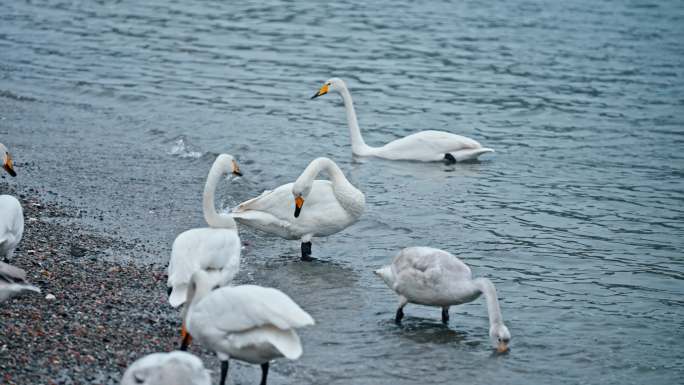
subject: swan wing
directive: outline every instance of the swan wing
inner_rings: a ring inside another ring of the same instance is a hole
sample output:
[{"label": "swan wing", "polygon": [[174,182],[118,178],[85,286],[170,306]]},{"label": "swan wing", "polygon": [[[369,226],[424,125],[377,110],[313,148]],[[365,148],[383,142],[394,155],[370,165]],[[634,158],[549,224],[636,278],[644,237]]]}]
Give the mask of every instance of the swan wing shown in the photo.
[{"label": "swan wing", "polygon": [[[477,150],[483,148],[477,141],[463,136],[441,131],[428,130],[419,132],[390,142],[378,150],[382,156],[395,159],[413,159],[431,161],[439,160],[443,159],[446,153],[453,153],[465,150]],[[489,153],[492,150],[486,149],[482,149]]]},{"label": "swan wing", "polygon": [[8,264],[0,262],[0,302],[2,302],[18,293],[25,291],[31,291],[40,292],[40,289],[26,282],[26,274],[24,270]]},{"label": "swan wing", "polygon": [[[294,198],[292,195],[292,189],[293,183],[289,183],[280,186],[273,190],[267,190],[257,197],[253,198],[242,203],[233,209],[233,213],[241,213],[251,211],[257,211],[266,212],[280,218],[286,217],[287,215],[291,216],[294,209]],[[291,206],[293,210],[289,210]]]},{"label": "swan wing", "polygon": [[395,285],[398,287],[403,286],[404,290],[417,291],[433,290],[438,291],[440,287],[446,283],[452,283],[463,280],[470,280],[472,275],[469,267],[455,256],[452,254],[442,250],[426,247],[410,247],[402,250],[395,258],[391,266],[393,275],[396,277]]},{"label": "swan wing", "polygon": [[225,287],[211,292],[192,308],[192,323],[212,324],[214,328],[225,333],[234,333],[271,325],[281,330],[286,330],[315,324],[313,318],[303,310],[288,296],[277,289],[262,287],[254,285],[241,285],[239,286]]},{"label": "swan wing", "polygon": [[237,350],[252,347],[262,346],[269,344],[276,348],[282,355],[291,360],[298,359],[301,355],[303,351],[300,339],[296,332],[292,329],[282,330],[272,326],[264,326],[266,327],[257,328],[238,333],[231,334],[227,337],[231,340],[232,344]]}]

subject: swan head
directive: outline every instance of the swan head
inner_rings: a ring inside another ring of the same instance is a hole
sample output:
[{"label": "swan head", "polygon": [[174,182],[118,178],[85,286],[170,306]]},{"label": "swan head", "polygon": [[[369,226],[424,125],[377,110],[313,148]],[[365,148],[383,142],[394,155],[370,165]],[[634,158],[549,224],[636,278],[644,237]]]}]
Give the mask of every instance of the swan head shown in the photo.
[{"label": "swan head", "polygon": [[229,154],[220,154],[216,159],[214,163],[214,167],[221,171],[224,175],[228,175],[228,169],[234,176],[241,176],[243,175],[240,171],[239,165],[233,156]]},{"label": "swan head", "polygon": [[507,327],[503,323],[491,325],[489,334],[492,345],[497,351],[499,353],[503,353],[508,351],[508,345],[510,341],[511,337],[510,333]]},{"label": "swan head", "polygon": [[2,159],[2,168],[6,170],[12,177],[16,177],[16,172],[14,171],[12,158],[9,152],[5,146],[1,143],[0,144],[0,159]]},{"label": "swan head", "polygon": [[310,98],[313,99],[326,94],[331,91],[335,91],[340,92],[344,89],[346,89],[346,84],[342,79],[336,78],[331,78],[324,83],[321,87],[318,92]]},{"label": "swan head", "polygon": [[293,198],[294,196],[295,206],[294,216],[296,219],[300,215],[305,199],[309,194],[312,187],[312,183],[300,183],[298,179],[295,183],[292,190]]}]

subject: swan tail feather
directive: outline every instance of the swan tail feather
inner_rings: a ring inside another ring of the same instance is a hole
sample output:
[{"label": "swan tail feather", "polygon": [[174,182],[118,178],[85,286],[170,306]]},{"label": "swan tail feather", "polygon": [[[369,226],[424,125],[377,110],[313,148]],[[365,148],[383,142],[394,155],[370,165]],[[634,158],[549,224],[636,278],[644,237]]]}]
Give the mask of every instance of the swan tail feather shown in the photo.
[{"label": "swan tail feather", "polygon": [[458,162],[477,159],[481,155],[487,153],[493,153],[495,150],[488,148],[483,147],[479,148],[471,149],[466,149],[452,152],[448,153],[454,158],[454,160]]}]

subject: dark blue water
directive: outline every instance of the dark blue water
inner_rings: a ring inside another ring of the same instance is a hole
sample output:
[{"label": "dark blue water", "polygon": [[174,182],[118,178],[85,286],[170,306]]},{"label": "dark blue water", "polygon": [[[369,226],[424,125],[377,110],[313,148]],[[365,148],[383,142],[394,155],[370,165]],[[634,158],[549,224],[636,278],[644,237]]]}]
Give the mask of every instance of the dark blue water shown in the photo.
[{"label": "dark blue water", "polygon": [[[248,245],[239,281],[275,286],[288,293],[315,317],[318,326],[302,331],[305,353],[299,361],[274,364],[272,383],[385,384],[440,383],[488,384],[577,383],[633,384],[677,383],[684,374],[683,324],[684,264],[684,5],[681,1],[465,2],[354,1],[350,3],[181,1],[4,1],[0,6],[0,140],[13,150],[22,178],[10,182],[48,189],[89,213],[83,218],[99,230],[150,243],[149,254],[117,257],[165,264],[175,235],[186,229],[203,225],[199,201],[204,179],[215,154],[226,151],[237,156],[246,177],[221,186],[220,201],[227,208],[264,190],[294,180],[313,157],[332,157],[366,195],[367,209],[361,221],[342,233],[314,242],[314,255],[330,263],[296,263],[299,243],[269,238],[244,227],[239,230]],[[486,309],[482,300],[453,309],[449,328],[439,324],[439,310],[409,305],[403,327],[392,324],[397,298],[371,272],[389,261],[398,249],[414,244],[444,248],[462,257],[478,276],[490,277],[498,287],[503,313],[513,336],[511,354],[494,357],[488,344]],[[477,163],[450,165],[352,159],[342,102],[334,95],[312,101],[307,98],[332,75],[348,81],[367,143],[377,145],[419,130],[438,129],[469,136],[498,151]],[[259,370],[239,365],[231,376],[236,383],[254,383]]]}]

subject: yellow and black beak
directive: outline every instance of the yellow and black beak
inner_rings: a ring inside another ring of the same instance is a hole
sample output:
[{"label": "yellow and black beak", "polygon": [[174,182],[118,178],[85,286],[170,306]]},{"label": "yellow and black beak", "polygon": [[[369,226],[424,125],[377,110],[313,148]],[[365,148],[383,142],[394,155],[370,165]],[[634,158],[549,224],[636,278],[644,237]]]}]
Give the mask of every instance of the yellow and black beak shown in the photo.
[{"label": "yellow and black beak", "polygon": [[12,159],[9,153],[6,153],[4,158],[3,167],[12,177],[16,177],[16,172],[14,171]]},{"label": "yellow and black beak", "polygon": [[498,345],[497,346],[497,353],[504,353],[508,351],[508,343],[505,341],[499,341]]},{"label": "yellow and black beak", "polygon": [[313,99],[323,95],[327,94],[329,90],[329,86],[328,84],[324,84],[319,90],[318,92],[311,97],[311,99]]},{"label": "yellow and black beak", "polygon": [[302,207],[304,203],[304,199],[300,196],[297,196],[295,199],[295,209],[294,216],[295,218],[299,217],[301,210]]},{"label": "yellow and black beak", "polygon": [[239,167],[236,161],[234,159],[232,162],[232,174],[236,176],[241,176],[243,175],[240,171]]}]

